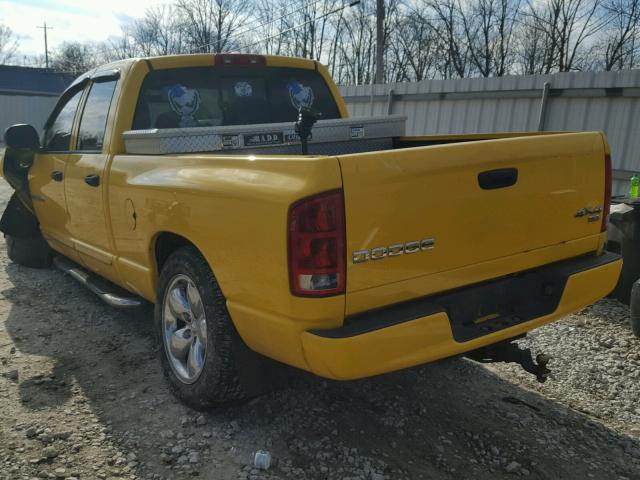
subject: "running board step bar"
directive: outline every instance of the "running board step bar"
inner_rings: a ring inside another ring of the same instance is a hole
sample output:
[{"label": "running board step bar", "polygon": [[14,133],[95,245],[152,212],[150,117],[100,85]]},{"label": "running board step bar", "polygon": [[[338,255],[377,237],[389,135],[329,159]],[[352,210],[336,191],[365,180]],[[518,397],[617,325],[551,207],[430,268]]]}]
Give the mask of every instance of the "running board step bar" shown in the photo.
[{"label": "running board step bar", "polygon": [[56,256],[53,260],[54,265],[63,272],[68,274],[77,281],[85,286],[94,293],[102,300],[110,306],[121,309],[136,308],[144,305],[144,301],[140,298],[133,296],[128,292],[87,271],[72,261],[62,256]]}]

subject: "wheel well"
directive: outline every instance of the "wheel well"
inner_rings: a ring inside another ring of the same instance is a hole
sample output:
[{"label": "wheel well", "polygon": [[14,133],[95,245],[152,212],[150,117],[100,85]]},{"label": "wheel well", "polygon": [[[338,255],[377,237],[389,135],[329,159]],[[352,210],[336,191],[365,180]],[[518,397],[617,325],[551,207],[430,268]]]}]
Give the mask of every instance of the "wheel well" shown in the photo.
[{"label": "wheel well", "polygon": [[164,264],[171,254],[178,249],[187,246],[192,246],[196,248],[194,244],[187,239],[179,235],[168,232],[162,232],[157,236],[155,244],[155,256],[158,274],[160,273]]}]

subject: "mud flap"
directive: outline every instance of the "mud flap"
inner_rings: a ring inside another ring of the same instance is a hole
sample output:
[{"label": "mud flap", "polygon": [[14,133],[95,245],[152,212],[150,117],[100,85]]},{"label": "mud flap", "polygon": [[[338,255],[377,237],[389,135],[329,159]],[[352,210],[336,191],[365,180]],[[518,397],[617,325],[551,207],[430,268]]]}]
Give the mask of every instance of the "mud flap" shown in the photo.
[{"label": "mud flap", "polygon": [[31,166],[33,164],[35,153],[33,150],[25,148],[13,148],[8,146],[5,151],[3,163],[3,175],[5,179],[15,190],[21,201],[26,209],[33,213],[34,211],[29,188],[28,174]]},{"label": "mud flap", "polygon": [[35,154],[34,150],[27,148],[15,148],[8,146],[5,151],[2,167],[4,179],[16,190],[7,205],[0,221],[0,229],[4,234],[19,238],[37,237],[41,235],[31,198],[29,187],[28,175],[30,168],[33,163]]},{"label": "mud flap", "polygon": [[0,230],[6,235],[10,235],[16,238],[33,238],[41,235],[37,219],[33,213],[27,208],[19,197],[17,193],[14,193],[8,203],[0,221]]}]

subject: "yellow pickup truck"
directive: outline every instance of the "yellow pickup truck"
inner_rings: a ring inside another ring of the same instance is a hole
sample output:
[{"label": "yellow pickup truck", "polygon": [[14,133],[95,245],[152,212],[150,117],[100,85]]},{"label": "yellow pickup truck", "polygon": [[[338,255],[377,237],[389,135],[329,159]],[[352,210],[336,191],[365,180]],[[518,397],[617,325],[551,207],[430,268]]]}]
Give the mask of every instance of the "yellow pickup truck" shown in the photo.
[{"label": "yellow pickup truck", "polygon": [[517,361],[540,377],[547,371],[541,361],[523,360],[510,340],[602,298],[614,288],[621,268],[621,258],[603,251],[610,198],[611,168],[608,144],[601,132],[407,136],[391,133],[389,138],[365,140],[380,124],[349,118],[345,104],[324,66],[311,60],[270,56],[223,54],[129,59],[100,67],[78,78],[62,95],[39,138],[32,126],[18,125],[6,130],[3,176],[16,190],[0,223],[13,262],[42,268],[54,263],[118,308],[140,305],[142,299],[155,303],[155,327],[161,346],[162,365],[174,393],[189,405],[201,409],[246,397],[245,371],[259,363],[246,360],[248,351],[332,379],[346,380],[372,376],[460,354],[486,361]]}]

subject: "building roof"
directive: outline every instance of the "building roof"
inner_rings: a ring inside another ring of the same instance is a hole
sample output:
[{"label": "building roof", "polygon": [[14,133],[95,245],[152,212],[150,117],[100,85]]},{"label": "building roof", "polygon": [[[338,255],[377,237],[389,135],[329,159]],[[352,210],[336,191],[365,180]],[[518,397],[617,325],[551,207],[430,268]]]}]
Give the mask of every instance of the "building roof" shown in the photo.
[{"label": "building roof", "polygon": [[67,73],[53,71],[41,68],[37,68],[17,66],[0,65],[0,94],[16,94],[49,95],[56,96],[63,92],[68,85],[73,81],[75,75]]}]

